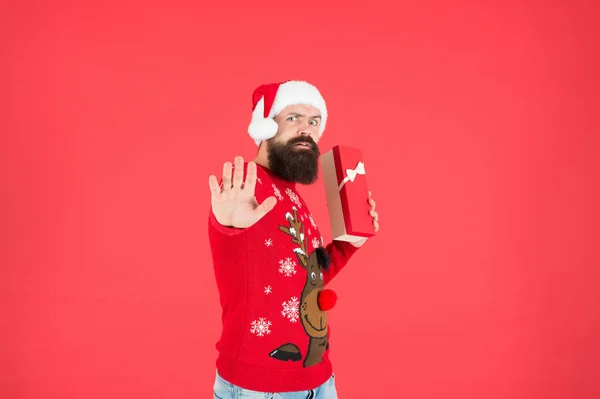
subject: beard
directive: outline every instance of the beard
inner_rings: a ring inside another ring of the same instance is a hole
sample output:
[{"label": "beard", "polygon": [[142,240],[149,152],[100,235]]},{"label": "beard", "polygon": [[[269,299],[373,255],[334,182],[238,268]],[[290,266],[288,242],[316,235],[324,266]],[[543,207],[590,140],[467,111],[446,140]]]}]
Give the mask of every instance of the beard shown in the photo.
[{"label": "beard", "polygon": [[[285,143],[277,142],[272,138],[267,140],[268,146],[268,159],[269,167],[276,175],[285,180],[302,184],[311,184],[315,182],[318,176],[318,159],[320,155],[320,151],[317,145],[310,136],[302,136],[291,139]],[[311,148],[296,148],[297,143],[307,143]]]}]

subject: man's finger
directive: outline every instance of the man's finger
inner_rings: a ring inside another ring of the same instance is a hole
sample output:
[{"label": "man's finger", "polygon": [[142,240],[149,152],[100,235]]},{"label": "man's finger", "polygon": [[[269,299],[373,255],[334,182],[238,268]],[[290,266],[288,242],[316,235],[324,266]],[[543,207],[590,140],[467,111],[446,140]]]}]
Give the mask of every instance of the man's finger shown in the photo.
[{"label": "man's finger", "polygon": [[213,198],[217,198],[220,194],[221,190],[217,180],[216,176],[212,175],[210,176],[209,177],[209,186],[211,194]]},{"label": "man's finger", "polygon": [[246,174],[246,179],[244,185],[244,190],[248,192],[249,194],[254,195],[255,185],[256,187],[257,173],[257,168],[255,162],[251,161],[249,162],[248,162]]},{"label": "man's finger", "polygon": [[223,191],[228,191],[231,189],[232,181],[231,182],[232,174],[232,166],[231,162],[228,161],[224,163],[223,170],[223,176],[222,181],[223,187]]},{"label": "man's finger", "polygon": [[234,160],[234,166],[235,164],[233,175],[233,188],[236,189],[240,189],[242,185],[243,179],[244,170],[243,165],[243,158],[240,156],[236,156]]}]

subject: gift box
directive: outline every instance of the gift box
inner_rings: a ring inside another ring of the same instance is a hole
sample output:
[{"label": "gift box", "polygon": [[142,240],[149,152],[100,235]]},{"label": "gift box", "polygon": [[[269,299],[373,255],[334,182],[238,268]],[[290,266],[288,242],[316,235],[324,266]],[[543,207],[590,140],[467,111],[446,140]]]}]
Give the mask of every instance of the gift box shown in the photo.
[{"label": "gift box", "polygon": [[367,181],[365,166],[360,149],[337,145],[321,156],[321,161],[332,235],[333,240],[354,242],[375,235],[373,219],[369,214],[370,206],[368,202],[369,191]]}]

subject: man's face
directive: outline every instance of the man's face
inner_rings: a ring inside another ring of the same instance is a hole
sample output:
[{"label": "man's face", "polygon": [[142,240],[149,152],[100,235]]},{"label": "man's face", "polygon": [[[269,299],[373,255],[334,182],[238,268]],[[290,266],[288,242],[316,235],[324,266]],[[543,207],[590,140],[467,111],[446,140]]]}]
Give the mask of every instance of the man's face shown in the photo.
[{"label": "man's face", "polygon": [[318,174],[318,159],[321,154],[317,144],[319,139],[321,120],[320,112],[314,107],[306,105],[294,105],[287,107],[274,118],[279,127],[278,132],[275,136],[267,141],[267,149],[269,168],[283,179],[304,184],[311,184],[316,181]]}]

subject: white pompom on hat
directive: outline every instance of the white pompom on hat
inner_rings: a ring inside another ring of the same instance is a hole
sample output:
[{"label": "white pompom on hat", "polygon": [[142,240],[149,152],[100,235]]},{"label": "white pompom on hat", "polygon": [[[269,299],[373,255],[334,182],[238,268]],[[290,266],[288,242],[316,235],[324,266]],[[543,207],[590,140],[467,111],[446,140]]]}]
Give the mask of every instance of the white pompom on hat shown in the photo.
[{"label": "white pompom on hat", "polygon": [[309,105],[318,109],[321,114],[320,135],[325,130],[327,119],[327,111],[326,104],[318,89],[313,85],[304,81],[299,81],[292,80],[279,83],[264,84],[255,89],[253,96],[252,118],[248,128],[248,133],[254,140],[257,145],[262,141],[275,136],[278,130],[278,126],[273,118],[279,114],[286,107],[292,105]]}]

